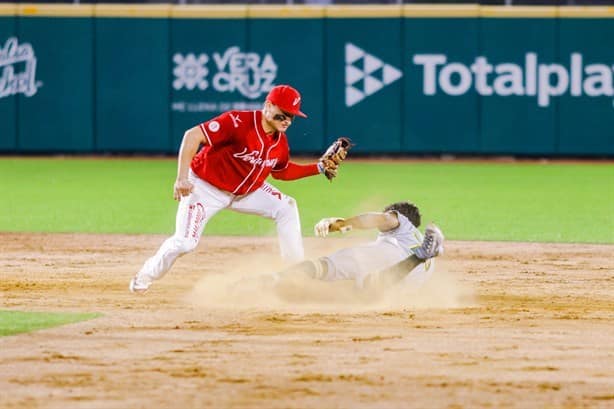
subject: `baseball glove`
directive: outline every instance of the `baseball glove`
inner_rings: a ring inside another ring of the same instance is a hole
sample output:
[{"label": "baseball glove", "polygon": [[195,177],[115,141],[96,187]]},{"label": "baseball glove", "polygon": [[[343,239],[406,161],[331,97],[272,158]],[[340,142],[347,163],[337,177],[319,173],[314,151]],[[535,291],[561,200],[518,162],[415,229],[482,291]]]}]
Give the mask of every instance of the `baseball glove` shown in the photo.
[{"label": "baseball glove", "polygon": [[348,152],[354,145],[348,137],[340,137],[330,145],[320,158],[318,164],[325,176],[331,181],[337,176],[338,168],[340,164],[347,156]]}]

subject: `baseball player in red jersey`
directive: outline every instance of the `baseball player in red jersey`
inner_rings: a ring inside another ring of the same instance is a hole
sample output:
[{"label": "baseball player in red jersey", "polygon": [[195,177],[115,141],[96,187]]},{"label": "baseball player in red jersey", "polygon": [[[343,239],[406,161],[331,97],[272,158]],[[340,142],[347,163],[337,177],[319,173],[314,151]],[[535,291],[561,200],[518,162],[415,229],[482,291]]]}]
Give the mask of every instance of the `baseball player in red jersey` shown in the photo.
[{"label": "baseball player in red jersey", "polygon": [[164,242],[156,254],[145,262],[142,268],[131,281],[129,286],[130,292],[146,292],[154,280],[160,279],[171,267],[178,257],[195,249],[200,239],[205,226],[216,213],[223,209],[229,209],[239,212],[258,215],[275,220],[282,258],[289,262],[301,261],[304,257],[299,214],[295,200],[281,192],[265,181],[268,176],[282,180],[294,180],[323,173],[325,165],[321,162],[305,165],[296,164],[289,160],[289,147],[285,132],[296,116],[307,117],[301,110],[301,96],[297,90],[287,85],[280,85],[273,88],[268,95],[261,111],[229,111],[188,130],[184,135],[179,152],[177,176],[174,186],[174,199],[179,200],[175,234]]}]

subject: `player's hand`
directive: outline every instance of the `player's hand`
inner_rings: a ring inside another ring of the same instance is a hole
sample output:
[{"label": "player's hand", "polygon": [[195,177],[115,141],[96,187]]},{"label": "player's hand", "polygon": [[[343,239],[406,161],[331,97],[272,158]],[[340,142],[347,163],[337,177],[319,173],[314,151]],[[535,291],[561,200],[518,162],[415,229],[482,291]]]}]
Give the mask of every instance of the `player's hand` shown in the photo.
[{"label": "player's hand", "polygon": [[174,192],[173,196],[175,200],[180,200],[184,196],[188,196],[192,191],[194,186],[189,180],[185,179],[176,179],[174,186]]},{"label": "player's hand", "polygon": [[330,180],[334,179],[337,175],[339,166],[335,161],[331,159],[323,158],[318,162],[317,167],[318,165],[318,170],[322,173]]},{"label": "player's hand", "polygon": [[326,237],[330,231],[337,231],[341,230],[338,225],[338,222],[343,221],[343,218],[332,217],[330,218],[325,218],[319,221],[314,227],[314,232],[317,237]]},{"label": "player's hand", "polygon": [[318,167],[321,173],[323,173],[331,182],[337,175],[339,166],[346,158],[348,152],[354,145],[348,137],[340,137],[330,145],[320,158],[318,163]]}]

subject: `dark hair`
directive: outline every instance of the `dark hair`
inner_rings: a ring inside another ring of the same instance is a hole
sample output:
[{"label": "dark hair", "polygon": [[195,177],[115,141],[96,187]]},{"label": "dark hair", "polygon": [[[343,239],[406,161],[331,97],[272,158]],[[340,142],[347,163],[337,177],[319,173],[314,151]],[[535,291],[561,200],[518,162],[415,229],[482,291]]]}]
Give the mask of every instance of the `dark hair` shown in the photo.
[{"label": "dark hair", "polygon": [[421,223],[421,217],[420,212],[417,206],[409,202],[405,201],[406,202],[398,202],[390,205],[385,208],[383,212],[395,211],[407,217],[410,221],[415,227],[419,227]]}]

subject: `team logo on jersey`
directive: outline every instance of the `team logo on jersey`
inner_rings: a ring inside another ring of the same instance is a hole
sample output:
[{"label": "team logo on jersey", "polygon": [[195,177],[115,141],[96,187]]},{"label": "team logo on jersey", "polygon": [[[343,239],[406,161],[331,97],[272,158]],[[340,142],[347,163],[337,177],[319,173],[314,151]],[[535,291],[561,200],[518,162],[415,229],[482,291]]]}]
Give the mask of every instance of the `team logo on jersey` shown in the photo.
[{"label": "team logo on jersey", "polygon": [[217,132],[220,128],[220,123],[216,121],[211,121],[208,125],[208,129],[212,132]]},{"label": "team logo on jersey", "polygon": [[[211,60],[208,55],[204,53],[197,54],[191,53],[184,55],[180,53],[174,53],[173,60],[175,67],[172,72],[175,76],[173,83],[174,90],[180,90],[184,88],[191,91],[197,88],[203,91],[212,87],[216,92],[227,93],[239,92],[243,96],[249,99],[256,99],[269,92],[273,86],[277,73],[278,67],[270,53],[260,54],[253,52],[242,52],[239,46],[232,46],[222,52],[213,52]],[[207,68],[207,63],[212,60],[215,67]],[[210,72],[214,73],[211,79],[207,79]]]},{"label": "team logo on jersey", "polygon": [[[36,82],[36,66],[37,60],[32,47],[30,43],[19,43],[17,37],[10,37],[6,42],[3,48],[0,44],[0,68],[1,72],[0,81],[0,98],[8,97],[12,95],[21,94],[30,97],[36,94],[43,82]],[[16,72],[17,67],[24,67],[22,72]]]},{"label": "team logo on jersey", "polygon": [[273,167],[277,164],[278,158],[270,159],[262,159],[258,150],[253,150],[255,151],[248,152],[247,148],[243,148],[245,149],[241,152],[233,154],[233,157],[248,162],[253,165],[260,165],[263,167]]},{"label": "team logo on jersey", "polygon": [[345,48],[345,103],[348,108],[356,104],[402,77],[402,72],[391,65],[385,63],[379,58],[365,52],[365,51],[351,43],[346,43]]}]

